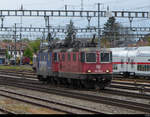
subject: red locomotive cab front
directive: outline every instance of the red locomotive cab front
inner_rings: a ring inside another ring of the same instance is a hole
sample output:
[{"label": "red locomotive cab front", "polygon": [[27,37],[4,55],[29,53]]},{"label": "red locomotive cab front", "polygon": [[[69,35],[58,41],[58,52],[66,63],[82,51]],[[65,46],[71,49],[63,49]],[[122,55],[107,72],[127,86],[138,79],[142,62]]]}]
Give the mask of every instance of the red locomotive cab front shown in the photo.
[{"label": "red locomotive cab front", "polygon": [[81,55],[82,63],[84,63],[82,69],[83,67],[82,71],[83,73],[92,74],[112,74],[112,52],[110,51],[97,51],[95,52],[82,52]]},{"label": "red locomotive cab front", "polygon": [[82,70],[82,74],[89,84],[90,86],[90,83],[94,83],[95,88],[96,87],[99,87],[100,89],[104,89],[104,87],[109,86],[111,82],[112,78],[112,52],[108,50],[104,49],[94,51],[94,50],[90,49],[87,51],[82,51],[80,55],[81,55],[81,62]]}]

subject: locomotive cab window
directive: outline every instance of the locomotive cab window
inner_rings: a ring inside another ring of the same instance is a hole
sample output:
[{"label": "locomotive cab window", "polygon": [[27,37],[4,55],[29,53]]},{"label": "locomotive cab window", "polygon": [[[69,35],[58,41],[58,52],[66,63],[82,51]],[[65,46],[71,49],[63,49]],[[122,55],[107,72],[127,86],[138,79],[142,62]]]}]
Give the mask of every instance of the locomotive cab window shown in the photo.
[{"label": "locomotive cab window", "polygon": [[103,51],[100,55],[101,60],[100,58],[101,62],[111,62],[112,60],[111,54],[109,53],[103,53]]},{"label": "locomotive cab window", "polygon": [[96,53],[86,53],[86,62],[96,62]]},{"label": "locomotive cab window", "polygon": [[81,52],[81,62],[85,62],[85,52]]}]

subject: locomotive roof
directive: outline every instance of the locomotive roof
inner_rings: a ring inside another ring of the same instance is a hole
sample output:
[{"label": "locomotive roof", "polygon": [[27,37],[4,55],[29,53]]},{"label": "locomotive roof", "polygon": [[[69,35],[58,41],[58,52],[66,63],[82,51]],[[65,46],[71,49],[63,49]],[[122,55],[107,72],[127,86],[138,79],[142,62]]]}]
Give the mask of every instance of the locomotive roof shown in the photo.
[{"label": "locomotive roof", "polygon": [[113,56],[116,57],[123,57],[127,56],[132,57],[147,56],[150,57],[150,46],[144,46],[142,47],[131,47],[117,48],[110,48],[112,51]]},{"label": "locomotive roof", "polygon": [[95,50],[98,51],[112,51],[108,48],[99,48],[101,49],[94,47],[90,47],[92,48],[78,48],[80,49],[75,48],[71,48],[67,49],[68,48],[61,49],[57,49],[49,50],[47,49],[39,51],[41,52],[46,52],[50,51],[57,52],[73,52],[86,51],[95,52]]},{"label": "locomotive roof", "polygon": [[76,48],[62,49],[54,49],[53,52],[73,52],[86,51],[91,51],[95,52],[95,50],[100,51],[98,50],[103,51],[110,51],[110,49],[106,48],[101,48],[101,49],[94,47],[92,48],[82,48],[76,49]]}]

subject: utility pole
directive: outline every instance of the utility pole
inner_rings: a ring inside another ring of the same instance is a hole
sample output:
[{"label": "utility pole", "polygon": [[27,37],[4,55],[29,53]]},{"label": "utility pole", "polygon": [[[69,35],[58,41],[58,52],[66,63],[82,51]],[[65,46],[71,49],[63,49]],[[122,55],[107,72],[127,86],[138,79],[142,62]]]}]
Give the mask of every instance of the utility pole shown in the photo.
[{"label": "utility pole", "polygon": [[[21,44],[20,51],[20,66],[22,63],[22,59],[23,53],[22,49],[23,51],[22,45],[23,47],[22,40],[22,32],[21,34],[22,30],[22,15],[20,18],[20,25],[21,23],[20,30],[20,40]],[[21,5],[21,9],[19,10],[23,10],[23,5]],[[21,55],[21,53],[22,53],[22,54]]]},{"label": "utility pole", "polygon": [[41,49],[43,49],[44,45],[45,35],[45,29],[43,32],[42,41],[42,45]]},{"label": "utility pole", "polygon": [[65,9],[67,12],[67,5],[65,5]]},{"label": "utility pole", "polygon": [[15,45],[15,67],[16,65],[16,22],[14,28],[14,33]]},{"label": "utility pole", "polygon": [[98,35],[99,47],[100,49],[100,36],[101,32],[100,27],[100,5],[102,4],[98,3]]},{"label": "utility pole", "polygon": [[81,0],[81,11],[83,11],[83,0]]},{"label": "utility pole", "polygon": [[4,16],[1,16],[1,28],[3,28],[3,26]]},{"label": "utility pole", "polygon": [[45,22],[46,26],[48,29],[48,41],[52,41],[50,39],[50,27],[49,20],[49,16],[45,16],[44,19],[45,17]]},{"label": "utility pole", "polygon": [[[22,45],[23,47],[22,40],[22,35],[21,30],[22,32],[22,25],[20,28],[20,40],[21,44],[20,51],[20,66],[22,63],[22,58],[23,52],[22,49],[23,51]],[[21,55],[21,53],[22,53],[22,54]]]},{"label": "utility pole", "polygon": [[133,17],[129,17],[130,26],[130,30],[132,30],[132,25]]}]

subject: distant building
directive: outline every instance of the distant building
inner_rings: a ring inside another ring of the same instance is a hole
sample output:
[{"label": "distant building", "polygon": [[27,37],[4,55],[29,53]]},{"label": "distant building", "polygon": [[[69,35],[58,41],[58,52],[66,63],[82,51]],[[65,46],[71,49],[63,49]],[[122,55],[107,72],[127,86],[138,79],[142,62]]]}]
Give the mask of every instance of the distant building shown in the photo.
[{"label": "distant building", "polygon": [[4,49],[0,48],[0,64],[5,64],[6,58],[6,49]]},{"label": "distant building", "polygon": [[[6,58],[6,51],[8,51],[9,56],[10,54],[11,59],[14,59],[15,57],[15,43],[11,42],[0,42],[0,52],[1,50],[0,57],[0,61],[1,59],[0,64],[3,63],[3,64],[7,61]],[[26,49],[27,45],[26,43],[17,42],[16,45],[16,58],[22,58],[24,53],[25,47]]]}]

